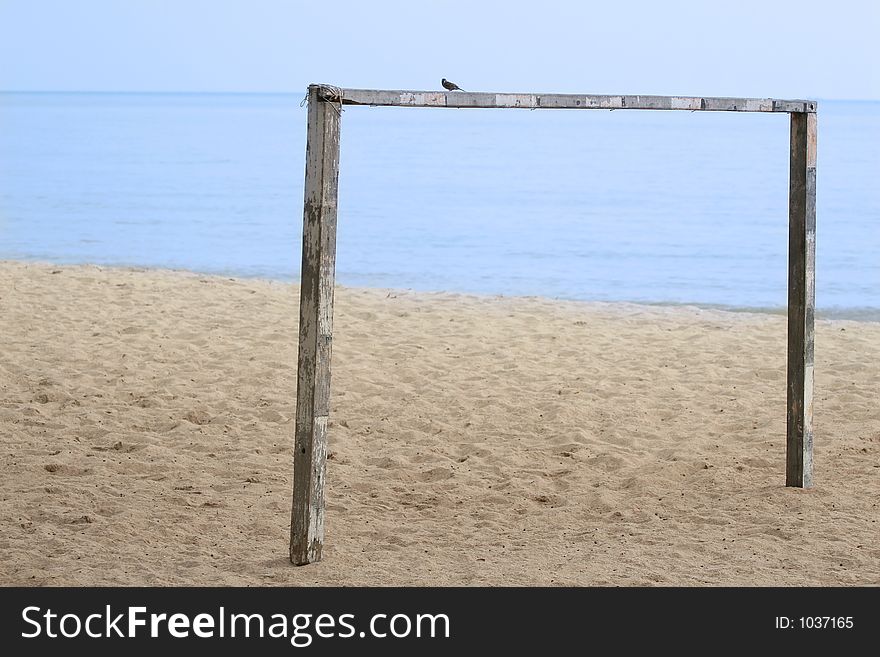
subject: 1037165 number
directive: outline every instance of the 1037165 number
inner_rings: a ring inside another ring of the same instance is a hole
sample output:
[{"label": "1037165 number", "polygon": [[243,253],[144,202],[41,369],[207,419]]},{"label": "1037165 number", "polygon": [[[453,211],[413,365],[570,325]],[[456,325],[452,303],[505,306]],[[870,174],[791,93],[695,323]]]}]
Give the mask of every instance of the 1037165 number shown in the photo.
[{"label": "1037165 number", "polygon": [[805,616],[794,618],[783,616],[776,617],[775,627],[778,629],[796,628],[801,629],[851,629],[854,625],[853,616],[844,616]]}]

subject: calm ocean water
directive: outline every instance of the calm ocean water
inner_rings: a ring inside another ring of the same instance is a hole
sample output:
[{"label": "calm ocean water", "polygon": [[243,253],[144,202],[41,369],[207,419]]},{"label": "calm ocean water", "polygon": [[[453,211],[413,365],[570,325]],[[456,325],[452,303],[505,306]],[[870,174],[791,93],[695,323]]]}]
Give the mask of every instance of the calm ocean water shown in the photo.
[{"label": "calm ocean water", "polygon": [[[614,111],[528,111],[347,108],[343,115],[337,276],[341,284],[592,300],[706,304],[740,308],[780,309],[786,304],[788,115]],[[28,94],[0,93],[0,258],[184,268],[197,271],[292,280],[299,274],[306,111],[299,95],[171,94]],[[824,102],[819,113],[817,304],[824,315],[880,320],[880,102]]]}]

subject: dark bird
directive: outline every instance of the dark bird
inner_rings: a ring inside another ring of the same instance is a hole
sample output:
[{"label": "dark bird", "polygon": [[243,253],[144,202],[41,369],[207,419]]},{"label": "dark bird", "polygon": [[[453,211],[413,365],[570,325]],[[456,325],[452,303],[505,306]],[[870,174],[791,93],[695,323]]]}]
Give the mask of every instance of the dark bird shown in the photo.
[{"label": "dark bird", "polygon": [[441,81],[442,86],[446,89],[450,91],[454,91],[456,90],[463,91],[459,86],[454,83],[443,78]]}]

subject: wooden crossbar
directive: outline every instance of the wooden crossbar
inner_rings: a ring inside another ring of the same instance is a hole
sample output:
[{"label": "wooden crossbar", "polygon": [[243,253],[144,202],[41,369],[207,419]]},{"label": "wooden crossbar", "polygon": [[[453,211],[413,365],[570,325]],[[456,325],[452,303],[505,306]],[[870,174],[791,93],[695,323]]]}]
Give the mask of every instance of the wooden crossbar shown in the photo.
[{"label": "wooden crossbar", "polygon": [[679,96],[552,94],[520,93],[471,92],[343,89],[327,85],[312,85],[317,87],[319,98],[348,105],[464,108],[576,109],[599,109],[618,110],[623,109],[758,112],[815,113],[819,104],[813,100],[791,100],[767,98],[735,98]]}]

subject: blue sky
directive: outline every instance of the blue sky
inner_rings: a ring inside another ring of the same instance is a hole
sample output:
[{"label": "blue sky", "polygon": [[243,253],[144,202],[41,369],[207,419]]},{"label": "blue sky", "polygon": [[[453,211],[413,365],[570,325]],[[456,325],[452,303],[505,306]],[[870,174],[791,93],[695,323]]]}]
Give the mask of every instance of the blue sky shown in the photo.
[{"label": "blue sky", "polygon": [[487,2],[476,1],[288,0],[0,0],[0,90],[184,91],[301,91],[312,81],[351,87],[433,89],[444,75],[471,90],[717,95],[880,99],[880,1],[740,0],[733,2],[607,0],[599,3],[562,0]]}]

